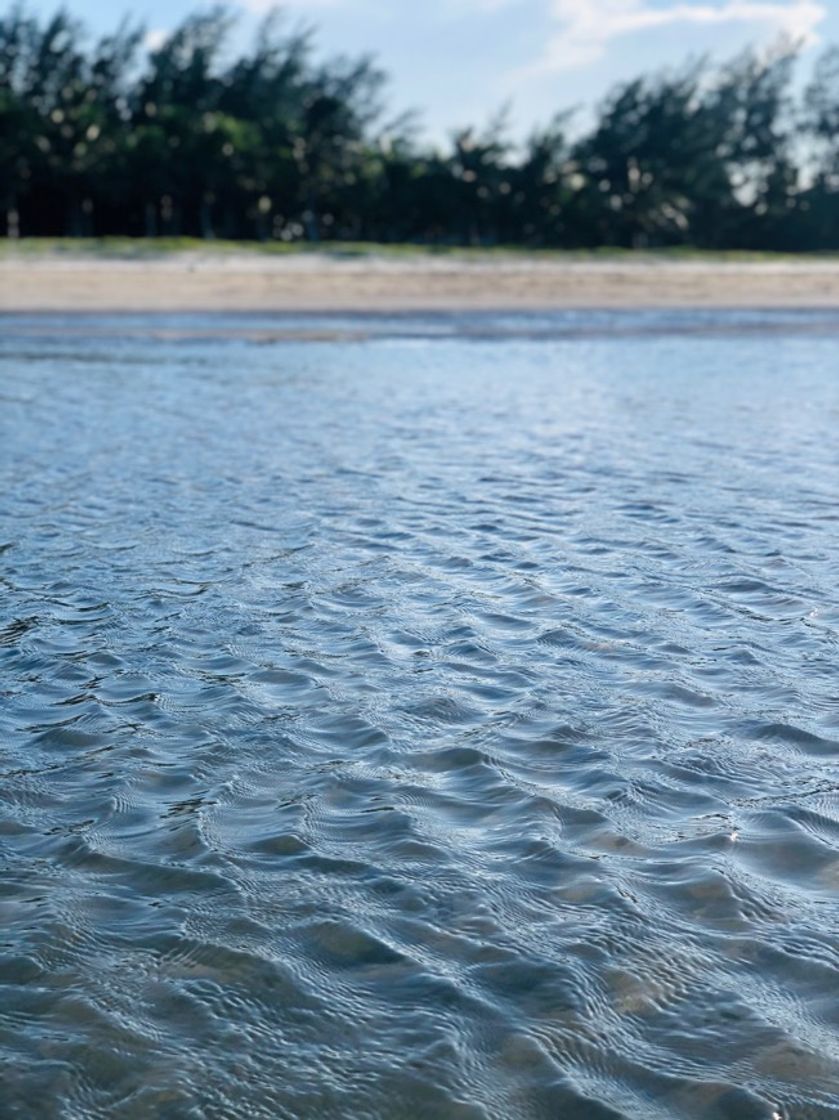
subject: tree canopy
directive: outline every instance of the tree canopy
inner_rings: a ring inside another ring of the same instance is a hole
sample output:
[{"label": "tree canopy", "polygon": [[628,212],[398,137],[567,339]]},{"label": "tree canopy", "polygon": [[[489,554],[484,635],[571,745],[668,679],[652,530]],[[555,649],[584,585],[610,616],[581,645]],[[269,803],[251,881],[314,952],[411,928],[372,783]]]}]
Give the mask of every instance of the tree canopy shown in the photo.
[{"label": "tree canopy", "polygon": [[606,97],[585,134],[572,132],[570,114],[561,113],[518,146],[509,142],[503,113],[484,128],[463,128],[442,151],[419,142],[413,117],[388,117],[385,76],[372,58],[318,60],[311,31],[290,27],[278,12],[266,17],[250,50],[236,55],[230,48],[234,18],[224,6],[193,14],[153,50],[145,50],[143,30],[127,22],[98,41],[65,9],[41,21],[18,3],[0,18],[0,234],[20,235],[166,235],[319,241],[343,239],[472,245],[511,244],[552,247],[691,245],[710,248],[839,249],[839,48],[824,53],[801,97],[793,96],[796,47],[784,43],[768,53],[749,52],[721,66],[704,61],[621,84]]}]

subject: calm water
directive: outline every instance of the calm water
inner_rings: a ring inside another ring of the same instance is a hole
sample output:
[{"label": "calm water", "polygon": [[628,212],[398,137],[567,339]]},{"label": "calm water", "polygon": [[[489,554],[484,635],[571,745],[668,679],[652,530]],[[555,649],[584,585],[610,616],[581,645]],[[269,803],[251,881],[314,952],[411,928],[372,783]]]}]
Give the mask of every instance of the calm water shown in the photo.
[{"label": "calm water", "polygon": [[839,1112],[839,319],[821,315],[587,315],[509,319],[7,318],[0,321],[0,1117],[4,1120],[618,1120],[828,1120]]}]

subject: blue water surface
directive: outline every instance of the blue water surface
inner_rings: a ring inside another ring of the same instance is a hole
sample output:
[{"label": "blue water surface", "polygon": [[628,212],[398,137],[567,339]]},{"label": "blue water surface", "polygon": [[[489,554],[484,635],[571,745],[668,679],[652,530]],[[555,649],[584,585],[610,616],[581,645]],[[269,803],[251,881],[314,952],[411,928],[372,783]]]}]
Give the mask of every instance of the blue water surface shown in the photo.
[{"label": "blue water surface", "polygon": [[0,1119],[26,1120],[827,1120],[839,1114],[839,319],[830,313],[571,313],[527,316],[4,316],[0,333]]}]

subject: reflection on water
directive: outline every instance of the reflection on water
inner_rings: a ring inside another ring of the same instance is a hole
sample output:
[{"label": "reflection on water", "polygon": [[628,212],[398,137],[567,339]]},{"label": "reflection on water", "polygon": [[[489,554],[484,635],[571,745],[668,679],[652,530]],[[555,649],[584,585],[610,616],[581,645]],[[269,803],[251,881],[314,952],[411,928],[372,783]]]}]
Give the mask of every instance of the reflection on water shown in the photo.
[{"label": "reflection on water", "polygon": [[692,1118],[823,1120],[839,1115],[839,773],[839,393],[834,332],[797,317],[691,319],[682,314],[631,323],[627,316],[539,316],[540,329],[490,319],[343,322],[287,324],[288,339],[265,346],[223,321],[106,320],[5,319],[0,346],[0,1056],[3,1118],[466,1120]]}]

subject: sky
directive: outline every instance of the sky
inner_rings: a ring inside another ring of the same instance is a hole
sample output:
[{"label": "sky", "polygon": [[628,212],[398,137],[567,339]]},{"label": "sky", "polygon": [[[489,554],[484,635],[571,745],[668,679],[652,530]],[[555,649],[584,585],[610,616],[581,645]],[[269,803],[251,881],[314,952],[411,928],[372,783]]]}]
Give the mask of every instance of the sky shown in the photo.
[{"label": "sky", "polygon": [[[390,100],[395,110],[418,109],[425,137],[438,142],[459,126],[484,124],[507,105],[512,136],[523,137],[534,124],[546,123],[556,111],[579,106],[584,120],[586,107],[597,103],[613,83],[706,53],[725,58],[750,44],[769,44],[785,33],[805,42],[802,72],[825,44],[839,43],[839,0],[287,0],[281,5],[292,19],[317,26],[319,50],[328,55],[372,52],[391,76]],[[187,0],[64,0],[68,8],[96,31],[110,30],[127,12],[146,26],[152,43],[200,4]],[[241,12],[239,35],[245,42],[271,4],[270,0],[229,0],[230,7]],[[54,0],[28,0],[30,9],[48,14],[58,5]]]}]

